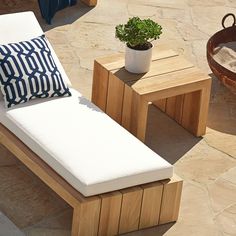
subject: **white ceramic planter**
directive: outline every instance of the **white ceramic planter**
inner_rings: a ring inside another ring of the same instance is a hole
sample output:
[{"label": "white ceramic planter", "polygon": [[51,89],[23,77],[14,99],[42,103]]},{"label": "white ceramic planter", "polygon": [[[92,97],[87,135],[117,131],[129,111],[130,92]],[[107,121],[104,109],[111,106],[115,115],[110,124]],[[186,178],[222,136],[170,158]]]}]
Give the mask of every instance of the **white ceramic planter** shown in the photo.
[{"label": "white ceramic planter", "polygon": [[127,46],[126,45],[125,62],[125,69],[130,72],[133,73],[145,73],[149,71],[152,57],[152,52],[153,44],[152,47],[150,49],[146,50],[136,50],[132,49]]}]

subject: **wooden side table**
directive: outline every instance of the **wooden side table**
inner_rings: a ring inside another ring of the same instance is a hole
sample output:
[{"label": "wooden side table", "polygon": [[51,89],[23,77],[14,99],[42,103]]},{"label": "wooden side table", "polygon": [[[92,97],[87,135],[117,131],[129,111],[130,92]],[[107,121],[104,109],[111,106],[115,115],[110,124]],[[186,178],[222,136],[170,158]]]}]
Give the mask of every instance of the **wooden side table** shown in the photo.
[{"label": "wooden side table", "polygon": [[94,69],[92,95],[92,101],[106,113],[116,121],[144,142],[145,138],[147,122],[148,107],[151,102],[186,129],[196,136],[201,136],[205,134],[208,111],[211,85],[211,80],[208,75],[203,73],[189,62],[172,50],[162,50],[154,49],[151,68],[149,72],[144,74],[133,74],[126,71],[124,67],[124,54],[113,55],[95,60],[94,65]]}]

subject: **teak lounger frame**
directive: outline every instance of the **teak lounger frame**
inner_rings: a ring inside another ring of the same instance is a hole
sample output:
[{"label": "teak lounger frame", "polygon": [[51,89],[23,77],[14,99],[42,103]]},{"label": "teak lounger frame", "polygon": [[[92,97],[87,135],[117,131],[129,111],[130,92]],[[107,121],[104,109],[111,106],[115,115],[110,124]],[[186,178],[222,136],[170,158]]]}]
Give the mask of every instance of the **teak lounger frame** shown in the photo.
[{"label": "teak lounger frame", "polygon": [[4,126],[0,123],[0,143],[4,146],[11,152],[26,166],[54,191],[72,207],[73,209],[72,236],[96,236],[94,235],[105,236],[116,235],[145,228],[176,221],[178,217],[182,188],[182,181],[179,177],[175,176],[170,180],[165,180],[129,188],[90,197],[85,197],[76,190],[50,167],[39,157],[32,151],[20,140]]}]

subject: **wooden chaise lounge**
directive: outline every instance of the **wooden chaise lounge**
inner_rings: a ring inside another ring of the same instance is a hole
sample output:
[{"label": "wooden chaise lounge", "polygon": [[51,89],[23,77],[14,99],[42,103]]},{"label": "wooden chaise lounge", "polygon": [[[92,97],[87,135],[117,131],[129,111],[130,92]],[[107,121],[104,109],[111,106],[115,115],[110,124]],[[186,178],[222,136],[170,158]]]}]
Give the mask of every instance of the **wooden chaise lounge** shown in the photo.
[{"label": "wooden chaise lounge", "polygon": [[[115,235],[176,221],[178,217],[182,187],[182,180],[173,174],[173,166],[156,154],[105,114],[93,104],[82,96],[79,92],[71,88],[72,97],[45,99],[36,99],[26,104],[17,105],[11,109],[5,109],[0,93],[0,142],[34,173],[73,208],[72,236],[90,236],[98,235],[105,236]],[[0,44],[27,40],[43,34],[41,29],[33,13],[27,12],[0,16],[0,25],[1,31]],[[56,63],[68,84],[70,83],[60,63],[52,49]],[[24,26],[22,30],[19,25]]]}]

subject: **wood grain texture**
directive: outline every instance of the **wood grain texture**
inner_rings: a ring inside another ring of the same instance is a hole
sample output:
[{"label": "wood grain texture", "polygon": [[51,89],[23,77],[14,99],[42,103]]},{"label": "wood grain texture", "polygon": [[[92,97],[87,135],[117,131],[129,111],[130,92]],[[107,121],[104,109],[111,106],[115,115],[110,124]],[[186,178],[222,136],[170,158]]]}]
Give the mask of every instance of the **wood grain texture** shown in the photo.
[{"label": "wood grain texture", "polygon": [[200,105],[198,117],[199,117],[198,124],[198,126],[196,136],[201,136],[205,134],[206,133],[206,129],[208,114],[210,100],[211,90],[211,85],[212,81],[211,80],[207,80],[203,86],[203,89],[201,90],[200,99]]},{"label": "wood grain texture", "polygon": [[[134,83],[128,83],[135,91],[141,95],[149,94],[154,93],[160,91],[172,89],[179,89],[183,86],[185,85],[189,85],[193,86],[192,88],[193,90],[194,86],[199,86],[199,89],[202,85],[201,82],[209,79],[209,78],[206,74],[202,73],[196,68],[189,68],[184,70],[173,72],[167,75],[156,75],[147,79],[143,80],[139,80]],[[173,95],[169,95],[168,97],[176,96],[181,94],[174,93]],[[196,88],[195,91],[197,90]]]},{"label": "wood grain texture", "polygon": [[181,56],[176,56],[178,57],[163,58],[165,59],[153,61],[151,64],[150,70],[146,73],[142,74],[139,74],[129,73],[124,67],[114,70],[111,71],[116,77],[126,83],[128,82],[135,81],[139,81],[146,80],[144,79],[155,77],[153,76],[167,75],[167,74],[188,69],[193,67],[192,63],[191,63],[186,60]]},{"label": "wood grain texture", "polygon": [[74,208],[72,224],[72,236],[85,236],[83,235],[90,236],[95,236],[98,234],[99,222],[101,202],[101,201],[100,197],[95,200],[91,201],[87,201],[79,205],[78,207]]},{"label": "wood grain texture", "polygon": [[183,112],[181,124],[183,127],[192,133],[196,135],[198,135],[197,134],[199,119],[200,104],[201,90],[200,90],[185,94],[183,106]]},{"label": "wood grain texture", "polygon": [[122,123],[121,123],[123,127],[129,131],[131,131],[132,114],[133,104],[133,91],[130,86],[129,86],[125,84],[124,93],[123,105],[122,116]]},{"label": "wood grain texture", "polygon": [[175,51],[171,49],[162,49],[158,47],[154,47],[152,54],[152,61],[160,60],[162,59],[169,58],[173,57],[178,56],[178,53]]},{"label": "wood grain texture", "polygon": [[155,106],[161,110],[163,112],[167,111],[166,110],[166,103],[167,99],[159,99],[161,100],[154,101],[152,102],[154,106]]},{"label": "wood grain texture", "polygon": [[80,0],[88,6],[96,6],[97,4],[97,0]]},{"label": "wood grain texture", "polygon": [[111,73],[109,73],[109,80],[108,87],[107,100],[106,113],[117,122],[120,124],[121,124],[122,118],[123,100],[124,94],[124,83],[120,80],[116,79],[116,77]]},{"label": "wood grain texture", "polygon": [[177,221],[179,213],[180,204],[182,189],[183,182],[178,176],[174,176],[171,180],[167,180],[162,182],[164,185],[162,198],[161,209],[160,215],[159,224],[163,224]]},{"label": "wood grain texture", "polygon": [[167,98],[166,107],[166,114],[173,119],[178,123],[181,124],[181,123],[183,112],[184,95],[178,95],[173,97]]},{"label": "wood grain texture", "polygon": [[[111,73],[115,73],[118,70],[124,67],[125,63],[125,59],[124,61],[125,56],[124,53],[120,53],[116,54],[110,55],[96,59],[100,64],[104,66],[107,70],[113,72]],[[154,47],[156,48],[153,48],[152,59],[152,61],[159,60],[166,58],[168,58],[178,56],[178,53],[170,49],[162,49],[158,47]]]},{"label": "wood grain texture", "polygon": [[120,191],[123,195],[121,211],[120,220],[119,230],[119,234],[120,234],[132,231],[138,230],[139,224],[140,215],[142,200],[143,191],[142,188],[138,187],[135,187],[127,189],[123,190]]},{"label": "wood grain texture", "polygon": [[79,232],[80,216],[81,218],[80,211],[79,207],[80,207],[79,205],[73,209],[72,227],[71,236],[79,236]]},{"label": "wood grain texture", "polygon": [[108,80],[109,72],[101,65],[95,60],[94,63],[93,79],[92,92],[92,96],[91,101],[96,105],[102,110],[105,112],[106,110],[107,96],[108,84]]},{"label": "wood grain texture", "polygon": [[149,103],[140,96],[135,91],[133,94],[132,110],[131,121],[131,133],[135,135],[135,136],[143,142],[145,142],[146,132],[147,121],[148,115],[148,111]]},{"label": "wood grain texture", "polygon": [[176,104],[176,96],[172,97],[167,98],[166,107],[166,114],[173,119],[175,118]]},{"label": "wood grain texture", "polygon": [[183,95],[180,95],[176,96],[176,101],[175,114],[174,118],[177,123],[181,124],[183,112],[184,97],[184,93]]},{"label": "wood grain texture", "polygon": [[159,182],[155,183],[153,183],[145,185],[142,186],[144,192],[143,193],[143,197],[141,213],[139,227],[139,229],[142,229],[158,225],[161,205],[162,196],[163,188],[163,184]]},{"label": "wood grain texture", "polygon": [[108,236],[116,235],[118,234],[119,224],[120,213],[121,209],[122,195],[119,191],[115,192],[101,195],[102,202],[101,203],[100,223],[99,224],[99,231],[98,235],[101,236],[110,235]]},{"label": "wood grain texture", "polygon": [[119,54],[114,54],[103,57],[97,58],[96,61],[101,65],[108,71],[110,71],[118,69],[123,67],[125,62],[124,59],[124,53],[117,53]]}]

